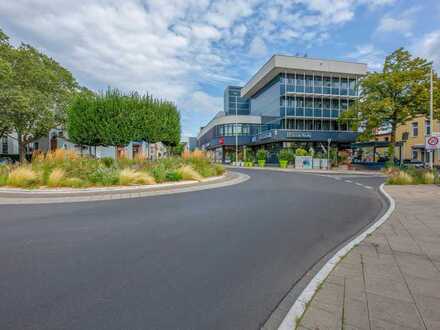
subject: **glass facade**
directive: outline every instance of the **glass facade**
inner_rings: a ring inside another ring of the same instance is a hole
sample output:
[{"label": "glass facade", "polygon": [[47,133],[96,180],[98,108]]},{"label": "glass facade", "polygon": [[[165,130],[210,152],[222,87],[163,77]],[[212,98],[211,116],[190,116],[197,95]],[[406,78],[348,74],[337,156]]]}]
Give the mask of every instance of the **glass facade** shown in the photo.
[{"label": "glass facade", "polygon": [[224,111],[226,115],[250,115],[250,102],[248,98],[242,98],[240,95],[241,91],[241,87],[235,86],[228,86],[224,92]]}]

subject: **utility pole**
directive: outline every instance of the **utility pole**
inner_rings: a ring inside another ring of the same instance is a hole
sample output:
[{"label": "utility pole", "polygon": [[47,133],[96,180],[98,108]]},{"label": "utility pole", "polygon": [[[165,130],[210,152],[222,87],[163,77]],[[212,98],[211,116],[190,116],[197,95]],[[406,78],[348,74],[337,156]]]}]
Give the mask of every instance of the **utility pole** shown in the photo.
[{"label": "utility pole", "polygon": [[[433,116],[433,63],[431,63],[430,78],[430,136],[434,135],[433,134],[434,125]],[[433,167],[433,162],[434,154],[434,150],[430,150],[430,168],[432,171]]]}]

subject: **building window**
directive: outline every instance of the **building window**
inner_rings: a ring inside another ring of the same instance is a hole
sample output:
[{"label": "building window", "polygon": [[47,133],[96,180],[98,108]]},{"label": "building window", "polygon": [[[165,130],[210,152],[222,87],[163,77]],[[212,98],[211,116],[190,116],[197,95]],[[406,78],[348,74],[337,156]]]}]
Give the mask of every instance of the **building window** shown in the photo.
[{"label": "building window", "polygon": [[428,120],[426,120],[425,123],[425,135],[430,135],[431,133],[430,121]]},{"label": "building window", "polygon": [[2,139],[2,154],[8,154],[8,140],[7,136],[4,136]]},{"label": "building window", "polygon": [[417,150],[412,150],[412,158],[413,160],[417,160],[418,156],[418,154]]},{"label": "building window", "polygon": [[404,132],[403,134],[402,132],[402,141],[407,141],[409,137],[409,133],[408,132]]},{"label": "building window", "polygon": [[412,125],[412,133],[413,137],[417,137],[418,135],[418,124],[417,122],[413,122]]}]

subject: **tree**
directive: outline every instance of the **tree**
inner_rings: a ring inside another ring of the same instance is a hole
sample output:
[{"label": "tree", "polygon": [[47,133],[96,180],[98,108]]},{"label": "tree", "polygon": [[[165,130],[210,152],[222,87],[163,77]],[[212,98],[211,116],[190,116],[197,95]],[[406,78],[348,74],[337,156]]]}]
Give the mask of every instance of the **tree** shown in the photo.
[{"label": "tree", "polygon": [[[414,57],[407,51],[400,47],[390,55],[386,57],[382,72],[378,72],[368,73],[366,77],[361,80],[360,87],[360,96],[358,101],[345,112],[341,115],[340,120],[346,120],[351,121],[355,129],[361,127],[360,139],[369,139],[374,134],[375,130],[382,128],[391,128],[391,142],[393,146],[396,140],[396,130],[397,126],[404,123],[418,114],[427,114],[429,110],[429,76],[430,66],[427,60],[418,57]],[[439,83],[436,77],[436,102],[437,108],[440,103],[438,92]]]},{"label": "tree", "polygon": [[87,145],[101,145],[106,146],[125,145],[132,141],[162,142],[168,145],[177,145],[180,140],[180,116],[175,106],[171,103],[165,101],[153,99],[150,95],[141,96],[137,93],[124,94],[116,89],[108,89],[106,93],[97,95],[86,93],[80,93],[74,99],[67,112],[67,128],[70,140],[78,144]]},{"label": "tree", "polygon": [[1,31],[0,38],[0,54],[1,66],[8,69],[8,80],[1,79],[3,83],[7,82],[0,94],[0,108],[2,112],[0,122],[6,122],[8,127],[16,132],[19,148],[20,161],[25,161],[25,146],[36,139],[48,134],[49,130],[62,122],[64,110],[77,88],[77,84],[71,73],[55,61],[29,45],[23,44],[17,47],[10,46],[7,36]]}]

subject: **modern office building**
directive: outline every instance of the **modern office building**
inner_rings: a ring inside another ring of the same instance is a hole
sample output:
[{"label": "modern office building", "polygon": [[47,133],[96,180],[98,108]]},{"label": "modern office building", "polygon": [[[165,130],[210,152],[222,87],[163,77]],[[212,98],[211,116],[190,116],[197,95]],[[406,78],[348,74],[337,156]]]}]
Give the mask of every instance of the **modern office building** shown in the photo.
[{"label": "modern office building", "polygon": [[273,55],[243,87],[229,86],[225,89],[224,103],[224,111],[217,114],[198,134],[198,144],[201,148],[214,151],[217,160],[228,161],[233,155],[237,144],[240,151],[246,146],[253,149],[266,148],[271,156],[269,160],[276,161],[276,153],[283,147],[297,147],[312,148],[317,152],[325,149],[329,142],[340,149],[348,148],[358,134],[350,129],[350,123],[338,121],[339,115],[354,103],[358,96],[358,80],[368,72],[366,64],[278,55]]}]

